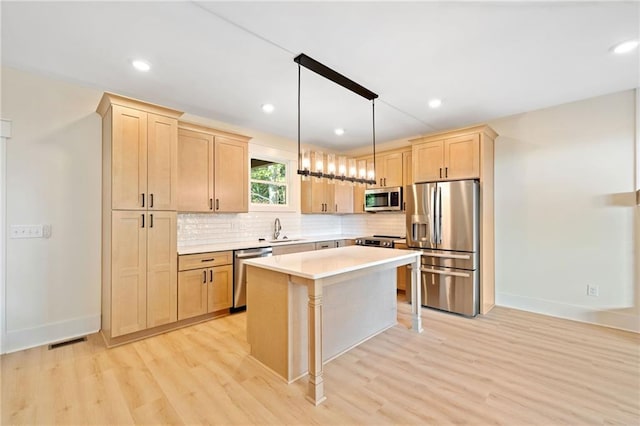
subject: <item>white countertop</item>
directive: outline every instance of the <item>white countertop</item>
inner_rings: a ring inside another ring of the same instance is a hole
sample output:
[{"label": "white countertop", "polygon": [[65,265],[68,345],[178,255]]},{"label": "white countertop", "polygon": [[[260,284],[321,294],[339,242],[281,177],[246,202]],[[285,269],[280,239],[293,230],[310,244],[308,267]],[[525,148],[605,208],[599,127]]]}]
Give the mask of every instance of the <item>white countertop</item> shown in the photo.
[{"label": "white countertop", "polygon": [[245,264],[250,265],[314,280],[379,265],[398,260],[409,260],[421,257],[419,252],[384,248],[361,246],[347,246],[338,248],[258,258],[246,260]]},{"label": "white countertop", "polygon": [[279,239],[277,243],[266,241],[260,241],[256,240],[237,242],[227,242],[210,244],[179,246],[177,250],[179,255],[190,254],[213,252],[220,251],[239,250],[253,248],[273,247],[298,244],[312,243],[331,240],[354,239],[362,236],[337,234],[335,235],[328,235],[296,238],[291,236],[289,240]]}]

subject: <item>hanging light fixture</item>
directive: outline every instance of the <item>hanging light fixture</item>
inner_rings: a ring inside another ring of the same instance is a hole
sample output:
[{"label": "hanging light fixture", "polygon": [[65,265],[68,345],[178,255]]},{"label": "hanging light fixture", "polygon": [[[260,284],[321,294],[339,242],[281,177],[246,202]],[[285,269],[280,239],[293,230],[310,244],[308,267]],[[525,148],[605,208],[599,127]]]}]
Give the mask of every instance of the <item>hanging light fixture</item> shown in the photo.
[{"label": "hanging light fixture", "polygon": [[[375,100],[378,95],[330,68],[304,54],[300,54],[293,59],[298,65],[298,168],[297,172],[304,179],[311,177],[320,179],[324,178],[363,184],[376,184],[375,173]],[[354,160],[349,159],[349,169],[347,174],[346,159],[336,167],[335,154],[328,154],[326,168],[324,166],[322,153],[316,153],[315,171],[311,167],[308,151],[301,149],[300,125],[301,73],[302,66],[371,101],[372,105],[372,139],[373,161],[370,168],[359,173]]]}]

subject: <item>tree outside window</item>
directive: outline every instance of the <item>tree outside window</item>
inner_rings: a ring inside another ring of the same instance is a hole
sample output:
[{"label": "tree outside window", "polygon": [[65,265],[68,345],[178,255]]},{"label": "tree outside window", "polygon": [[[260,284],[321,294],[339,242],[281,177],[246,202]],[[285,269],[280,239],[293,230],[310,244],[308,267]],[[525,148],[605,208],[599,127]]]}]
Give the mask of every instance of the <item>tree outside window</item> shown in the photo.
[{"label": "tree outside window", "polygon": [[288,204],[288,196],[287,169],[286,164],[270,160],[251,158],[251,172],[250,176],[251,186],[251,203],[262,205],[278,205],[283,206]]}]

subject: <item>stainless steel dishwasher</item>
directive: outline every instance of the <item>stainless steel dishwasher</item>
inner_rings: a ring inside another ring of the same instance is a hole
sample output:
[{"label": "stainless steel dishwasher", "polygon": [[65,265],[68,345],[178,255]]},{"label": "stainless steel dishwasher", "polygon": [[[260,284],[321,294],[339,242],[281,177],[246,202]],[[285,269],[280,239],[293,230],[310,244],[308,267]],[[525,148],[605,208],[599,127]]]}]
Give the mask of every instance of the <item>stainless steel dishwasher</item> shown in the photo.
[{"label": "stainless steel dishwasher", "polygon": [[272,247],[266,247],[264,248],[256,248],[234,251],[234,275],[233,298],[233,310],[240,310],[246,307],[246,267],[243,261],[254,258],[272,256]]}]

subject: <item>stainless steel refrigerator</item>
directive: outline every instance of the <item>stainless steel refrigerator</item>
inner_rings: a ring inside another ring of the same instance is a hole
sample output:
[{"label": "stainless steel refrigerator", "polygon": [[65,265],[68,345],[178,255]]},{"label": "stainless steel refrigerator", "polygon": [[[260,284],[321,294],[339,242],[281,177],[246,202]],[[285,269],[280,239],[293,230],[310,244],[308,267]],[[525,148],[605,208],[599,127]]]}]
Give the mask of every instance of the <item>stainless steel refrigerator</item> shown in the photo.
[{"label": "stainless steel refrigerator", "polygon": [[[479,311],[479,182],[475,180],[456,181],[413,184],[406,187],[406,204],[407,246],[422,250],[421,263],[422,305],[467,316],[476,316]],[[407,289],[407,296],[412,293]]]}]

